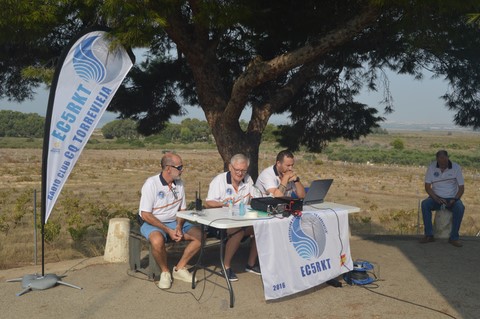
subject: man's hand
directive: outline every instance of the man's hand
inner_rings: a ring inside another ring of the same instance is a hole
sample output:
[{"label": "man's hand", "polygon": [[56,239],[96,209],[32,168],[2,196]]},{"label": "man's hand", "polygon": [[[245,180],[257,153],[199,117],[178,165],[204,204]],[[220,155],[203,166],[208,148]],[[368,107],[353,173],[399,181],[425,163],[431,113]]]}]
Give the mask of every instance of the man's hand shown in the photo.
[{"label": "man's hand", "polygon": [[177,242],[181,241],[183,237],[183,233],[181,227],[177,225],[176,229],[174,230],[169,230],[169,235],[170,237],[173,241]]},{"label": "man's hand", "polygon": [[456,200],[454,199],[452,199],[448,201],[445,205],[447,208],[450,208],[455,204]]},{"label": "man's hand", "polygon": [[282,178],[282,184],[284,183],[285,185],[289,182],[297,179],[297,174],[293,171],[289,171],[285,172]]}]

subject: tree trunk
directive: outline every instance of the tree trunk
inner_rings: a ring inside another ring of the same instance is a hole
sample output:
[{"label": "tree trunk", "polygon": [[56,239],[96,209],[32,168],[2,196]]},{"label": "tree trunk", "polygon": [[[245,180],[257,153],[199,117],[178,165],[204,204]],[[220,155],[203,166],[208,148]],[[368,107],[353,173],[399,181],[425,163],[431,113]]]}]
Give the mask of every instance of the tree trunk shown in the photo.
[{"label": "tree trunk", "polygon": [[242,131],[237,118],[228,118],[224,116],[215,116],[216,121],[211,123],[212,131],[218,150],[224,162],[224,171],[228,170],[228,166],[230,162],[231,157],[236,154],[241,153],[245,155],[250,159],[249,174],[255,181],[258,176],[258,166],[259,150],[261,139],[261,132],[263,132],[263,128],[256,127],[253,129],[249,126],[247,132]]}]

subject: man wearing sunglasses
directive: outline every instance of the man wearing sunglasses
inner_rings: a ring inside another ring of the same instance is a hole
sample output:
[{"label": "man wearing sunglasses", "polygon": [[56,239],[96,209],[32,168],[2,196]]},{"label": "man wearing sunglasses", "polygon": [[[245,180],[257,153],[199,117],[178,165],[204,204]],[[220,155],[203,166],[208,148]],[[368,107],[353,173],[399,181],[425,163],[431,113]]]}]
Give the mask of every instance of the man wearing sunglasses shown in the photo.
[{"label": "man wearing sunglasses", "polygon": [[275,164],[264,169],[260,174],[255,184],[258,189],[262,192],[263,196],[271,196],[276,197],[291,196],[294,192],[298,198],[305,198],[305,189],[293,167],[295,162],[293,153],[287,150],[282,150],[277,155]]},{"label": "man wearing sunglasses", "polygon": [[[249,160],[244,154],[237,154],[231,157],[229,167],[229,171],[217,175],[210,183],[206,202],[206,208],[212,208],[228,206],[230,201],[233,205],[239,206],[242,201],[245,205],[249,204],[254,192],[253,180],[248,174]],[[226,244],[224,263],[229,281],[237,281],[238,278],[231,267],[231,260],[238,249],[242,239],[246,236],[250,236],[251,240],[251,245],[250,252],[245,271],[259,275],[261,274],[260,269],[256,262],[258,255],[253,231],[253,227],[247,227],[243,228],[234,228],[226,230],[229,238]]]},{"label": "man wearing sunglasses", "polygon": [[142,223],[140,230],[143,236],[148,239],[152,247],[152,253],[162,272],[160,276],[158,287],[162,289],[169,289],[171,286],[172,278],[167,261],[167,255],[165,244],[168,238],[176,242],[184,240],[191,241],[186,247],[182,256],[172,271],[173,279],[192,283],[192,275],[186,268],[187,262],[200,250],[201,242],[201,230],[183,219],[175,217],[178,210],[186,210],[186,202],[184,186],[181,177],[183,169],[182,159],[178,155],[171,153],[166,153],[161,160],[161,165],[162,169],[161,173],[150,177],[146,180],[142,188],[139,210],[140,219]]}]

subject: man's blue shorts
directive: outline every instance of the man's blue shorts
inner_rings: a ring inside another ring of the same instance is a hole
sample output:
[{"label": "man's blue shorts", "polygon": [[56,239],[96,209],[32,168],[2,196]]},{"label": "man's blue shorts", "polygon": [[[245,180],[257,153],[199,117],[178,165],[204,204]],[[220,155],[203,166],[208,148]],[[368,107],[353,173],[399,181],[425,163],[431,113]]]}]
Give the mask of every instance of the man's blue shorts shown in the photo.
[{"label": "man's blue shorts", "polygon": [[[140,228],[140,231],[143,236],[148,240],[151,233],[151,232],[156,231],[160,232],[164,237],[166,241],[167,239],[167,234],[161,229],[157,227],[153,226],[147,222],[144,222]],[[185,234],[186,233],[193,227],[199,227],[193,225],[187,221],[186,220],[182,228],[182,232]],[[171,222],[163,222],[164,225],[173,230],[175,229],[177,225],[177,221],[173,221]]]}]

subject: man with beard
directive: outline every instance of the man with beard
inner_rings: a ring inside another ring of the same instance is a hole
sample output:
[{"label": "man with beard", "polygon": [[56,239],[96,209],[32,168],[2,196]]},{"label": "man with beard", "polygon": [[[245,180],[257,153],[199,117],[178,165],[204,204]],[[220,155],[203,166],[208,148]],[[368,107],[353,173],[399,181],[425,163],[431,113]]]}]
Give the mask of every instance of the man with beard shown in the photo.
[{"label": "man with beard", "polygon": [[169,270],[165,245],[168,236],[171,240],[178,242],[184,240],[191,241],[186,247],[182,256],[174,268],[172,272],[174,279],[192,283],[192,274],[185,268],[188,262],[199,250],[201,246],[201,230],[183,219],[175,217],[178,210],[186,210],[186,202],[184,186],[181,177],[183,169],[182,159],[178,155],[171,153],[166,153],[161,160],[162,173],[149,177],[145,182],[142,188],[139,210],[139,214],[143,222],[140,230],[142,234],[150,243],[152,247],[152,253],[162,272],[160,276],[158,287],[162,289],[168,289],[171,287],[172,277]]},{"label": "man with beard", "polygon": [[271,196],[276,197],[291,196],[294,192],[297,197],[303,199],[305,196],[305,189],[298,176],[293,168],[295,163],[294,156],[289,150],[283,150],[278,153],[275,164],[264,169],[259,176],[255,184],[258,189],[262,192],[263,196]]}]

